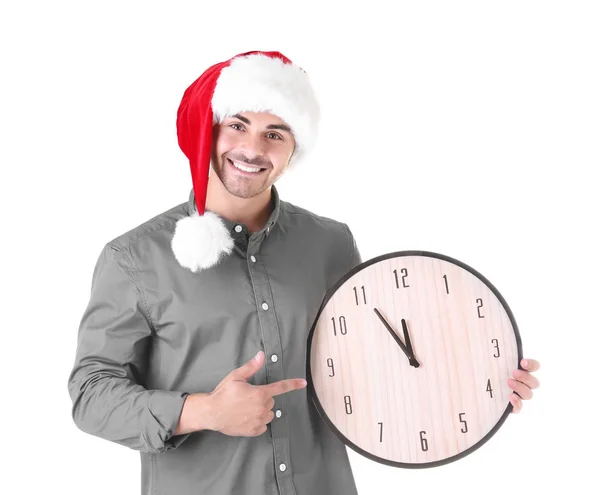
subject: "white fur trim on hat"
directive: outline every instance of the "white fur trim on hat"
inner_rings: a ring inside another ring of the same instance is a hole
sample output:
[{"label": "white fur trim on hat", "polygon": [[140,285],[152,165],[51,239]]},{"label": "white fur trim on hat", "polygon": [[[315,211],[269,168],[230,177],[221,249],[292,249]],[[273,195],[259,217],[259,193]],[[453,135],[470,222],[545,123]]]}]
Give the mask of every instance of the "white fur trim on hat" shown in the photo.
[{"label": "white fur trim on hat", "polygon": [[179,263],[193,272],[210,267],[218,263],[222,256],[230,254],[234,246],[234,242],[229,233],[226,226],[214,212],[207,211],[201,216],[195,211],[192,215],[184,217],[177,221],[171,244],[172,250]]},{"label": "white fur trim on hat", "polygon": [[252,112],[269,112],[279,117],[291,127],[296,141],[296,148],[292,158],[294,162],[299,162],[305,154],[313,148],[316,138],[320,113],[318,102],[307,74],[297,65],[261,54],[253,54],[234,58],[228,66],[222,69],[216,84],[212,99],[213,119],[215,124],[221,122],[224,118],[247,111]]}]

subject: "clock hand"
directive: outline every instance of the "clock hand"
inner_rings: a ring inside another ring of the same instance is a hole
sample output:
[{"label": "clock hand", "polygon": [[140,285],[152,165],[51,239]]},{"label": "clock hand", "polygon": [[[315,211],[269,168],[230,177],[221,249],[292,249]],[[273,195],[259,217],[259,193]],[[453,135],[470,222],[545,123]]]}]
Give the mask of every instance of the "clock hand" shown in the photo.
[{"label": "clock hand", "polygon": [[410,364],[415,367],[419,367],[420,365],[416,359],[414,353],[407,326],[405,319],[401,319],[403,330],[404,336],[406,343],[407,348],[411,355],[409,359]]},{"label": "clock hand", "polygon": [[401,320],[406,346],[411,356],[414,357],[414,353],[411,342],[406,323],[405,319],[401,319]]},{"label": "clock hand", "polygon": [[410,364],[416,367],[420,366],[416,360],[412,354],[397,335],[379,311],[374,307],[375,314],[376,313],[386,328],[390,333],[396,342],[409,359]]}]

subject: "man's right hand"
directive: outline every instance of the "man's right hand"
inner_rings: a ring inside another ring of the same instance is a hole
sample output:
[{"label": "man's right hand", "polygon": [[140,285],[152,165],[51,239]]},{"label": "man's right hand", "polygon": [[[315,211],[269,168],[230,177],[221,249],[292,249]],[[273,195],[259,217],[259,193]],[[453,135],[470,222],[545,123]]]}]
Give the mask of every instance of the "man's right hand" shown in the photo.
[{"label": "man's right hand", "polygon": [[267,424],[275,417],[272,409],[275,403],[273,396],[304,388],[306,384],[305,379],[287,379],[263,385],[252,385],[246,381],[262,367],[264,360],[264,352],[260,351],[254,358],[238,368],[231,371],[208,396],[211,414],[210,429],[232,436],[259,436],[267,430]]}]

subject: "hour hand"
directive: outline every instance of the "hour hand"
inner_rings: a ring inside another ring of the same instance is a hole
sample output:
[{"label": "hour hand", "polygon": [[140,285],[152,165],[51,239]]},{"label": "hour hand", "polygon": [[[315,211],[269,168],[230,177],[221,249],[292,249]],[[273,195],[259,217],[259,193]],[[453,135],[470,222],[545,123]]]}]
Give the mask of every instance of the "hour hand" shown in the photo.
[{"label": "hour hand", "polygon": [[419,364],[412,353],[401,340],[380,312],[374,307],[375,314],[376,313],[386,328],[403,351],[406,355],[409,360],[409,363],[413,366],[418,368]]},{"label": "hour hand", "polygon": [[420,366],[414,355],[414,350],[410,338],[405,318],[401,320],[402,323],[403,331],[407,349],[410,353],[409,361],[412,366],[416,367]]}]

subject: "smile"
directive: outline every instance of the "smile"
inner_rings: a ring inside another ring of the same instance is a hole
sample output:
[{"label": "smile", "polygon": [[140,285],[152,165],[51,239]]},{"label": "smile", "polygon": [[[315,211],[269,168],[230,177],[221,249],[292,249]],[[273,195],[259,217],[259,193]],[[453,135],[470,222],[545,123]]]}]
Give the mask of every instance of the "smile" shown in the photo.
[{"label": "smile", "polygon": [[236,161],[230,160],[232,159],[227,159],[232,166],[238,170],[249,174],[255,174],[265,170],[265,169],[257,167],[252,167],[248,166]]}]

